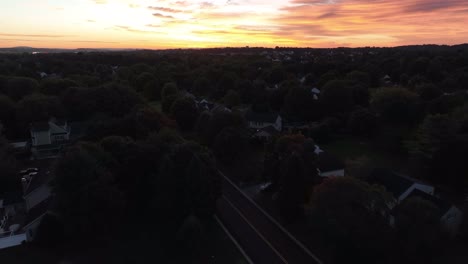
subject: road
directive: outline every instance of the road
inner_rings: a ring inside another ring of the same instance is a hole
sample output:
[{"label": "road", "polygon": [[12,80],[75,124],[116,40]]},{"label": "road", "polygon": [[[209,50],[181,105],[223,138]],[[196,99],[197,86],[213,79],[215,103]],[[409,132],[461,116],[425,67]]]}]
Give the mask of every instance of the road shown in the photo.
[{"label": "road", "polygon": [[299,264],[305,263],[310,264],[321,264],[323,263],[303,245],[292,236],[270,216],[257,205],[229,180],[226,176],[222,175],[223,181],[223,194],[217,205],[218,216],[229,231],[252,261],[257,264],[274,264],[278,263]]}]

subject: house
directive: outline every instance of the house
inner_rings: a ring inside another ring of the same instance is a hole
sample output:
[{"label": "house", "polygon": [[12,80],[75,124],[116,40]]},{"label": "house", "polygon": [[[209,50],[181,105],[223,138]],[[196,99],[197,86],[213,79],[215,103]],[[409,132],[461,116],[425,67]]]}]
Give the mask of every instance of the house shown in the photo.
[{"label": "house", "polygon": [[26,241],[32,241],[42,218],[48,211],[52,195],[52,190],[49,184],[52,179],[52,175],[48,169],[50,165],[47,161],[42,164],[38,164],[40,168],[30,168],[19,172],[22,176],[21,181],[23,190],[23,194],[26,210],[24,225],[21,230],[26,233]]},{"label": "house", "polygon": [[277,131],[282,131],[282,119],[280,115],[276,113],[265,113],[255,112],[251,110],[250,110],[246,113],[245,117],[247,121],[250,128],[255,129],[261,129],[270,126],[274,127]]},{"label": "house", "polygon": [[416,179],[403,175],[397,173],[386,169],[375,169],[371,174],[370,179],[371,183],[379,184],[384,186],[388,192],[392,193],[396,200],[397,204],[404,200],[404,199],[410,195],[412,191],[416,189],[426,193],[430,195],[434,195],[434,187],[430,185]]},{"label": "house", "polygon": [[21,191],[19,190],[6,193],[0,195],[0,249],[7,248],[19,245],[27,240],[26,235],[20,228],[24,220],[25,209],[24,202]]},{"label": "house", "polygon": [[26,235],[26,240],[29,241],[33,241],[35,236],[37,232],[37,230],[40,225],[41,221],[45,215],[49,212],[50,203],[51,201],[51,197],[48,197],[48,198],[42,201],[33,208],[28,211],[26,217],[25,225],[23,226],[22,230]]},{"label": "house", "polygon": [[49,185],[51,178],[50,172],[42,170],[40,171],[31,173],[27,175],[23,175],[21,179],[23,190],[23,195],[27,210],[30,210],[51,196],[51,188]]},{"label": "house", "polygon": [[[458,233],[460,227],[463,219],[463,215],[462,211],[455,206],[446,201],[418,189],[414,189],[406,198],[405,200],[410,198],[417,197],[430,202],[438,208],[439,212],[438,217],[440,218],[440,222],[442,229],[448,233],[449,235],[454,236]],[[393,211],[393,214],[398,211],[399,206],[396,206]],[[391,224],[394,224],[394,219],[392,215],[391,220]]]},{"label": "house", "polygon": [[319,173],[319,176],[323,177],[338,176],[338,177],[345,176],[345,165],[343,161],[335,156],[327,152],[322,150],[317,146],[316,147],[315,152],[317,155],[317,165]]},{"label": "house", "polygon": [[205,111],[210,111],[215,105],[215,104],[210,102],[205,99],[203,99],[199,101],[195,101],[198,109],[202,111],[207,110]]},{"label": "house", "polygon": [[47,122],[40,122],[31,124],[30,132],[31,136],[31,150],[34,157],[39,159],[44,158],[55,157],[62,148],[63,146],[67,144],[70,138],[70,133],[71,129],[66,120],[60,120],[52,118]]},{"label": "house", "polygon": [[263,140],[265,141],[270,139],[271,137],[279,135],[280,133],[276,128],[271,125],[260,129],[258,129],[254,130],[252,137],[258,139]]},{"label": "house", "polygon": [[311,92],[313,95],[314,100],[318,100],[318,98],[321,92],[318,88],[315,87],[311,89]]}]

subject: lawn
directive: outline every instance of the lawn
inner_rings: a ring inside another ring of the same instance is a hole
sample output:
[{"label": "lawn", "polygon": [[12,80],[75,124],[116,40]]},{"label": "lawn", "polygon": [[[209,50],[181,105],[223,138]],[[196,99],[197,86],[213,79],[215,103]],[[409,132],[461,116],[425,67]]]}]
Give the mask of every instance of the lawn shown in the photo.
[{"label": "lawn", "polygon": [[348,137],[335,140],[329,143],[320,145],[321,148],[326,151],[333,154],[347,162],[362,158],[366,159],[372,167],[380,167],[391,168],[403,172],[407,172],[407,164],[406,157],[399,156],[385,152],[385,151],[374,146],[371,140]]},{"label": "lawn", "polygon": [[161,101],[153,101],[148,104],[153,107],[160,112],[162,112],[162,110]]}]

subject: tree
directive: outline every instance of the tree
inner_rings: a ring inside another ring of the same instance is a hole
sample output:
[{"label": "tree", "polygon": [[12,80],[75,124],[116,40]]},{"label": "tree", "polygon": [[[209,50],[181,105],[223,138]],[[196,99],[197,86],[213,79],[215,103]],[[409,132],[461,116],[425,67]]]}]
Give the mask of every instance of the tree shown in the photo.
[{"label": "tree", "polygon": [[289,223],[304,216],[304,204],[306,200],[305,177],[305,169],[304,162],[299,153],[294,153],[288,157],[285,166],[283,174],[281,177],[278,202],[281,213],[285,222]]},{"label": "tree", "polygon": [[239,95],[236,91],[232,90],[229,90],[226,94],[223,99],[224,104],[228,107],[231,108],[235,106],[238,106],[241,102],[240,96]]},{"label": "tree", "polygon": [[397,232],[398,244],[401,248],[403,257],[407,259],[408,263],[411,263],[423,261],[423,262],[430,261],[435,256],[435,252],[439,250],[441,245],[440,242],[441,237],[440,218],[439,209],[432,203],[418,197],[411,197],[402,202],[401,206],[399,205],[395,215],[395,225]]},{"label": "tree", "polygon": [[346,75],[346,79],[350,81],[351,83],[355,84],[359,84],[363,85],[366,89],[370,88],[371,84],[371,79],[368,73],[359,71],[351,71],[353,72],[350,72]]},{"label": "tree", "polygon": [[62,96],[62,101],[67,111],[67,116],[72,119],[83,120],[99,113],[103,113],[113,117],[120,117],[132,111],[139,104],[143,103],[143,99],[132,89],[127,86],[115,83],[111,83],[92,88],[70,87]]},{"label": "tree", "polygon": [[192,91],[197,95],[200,96],[208,96],[213,92],[213,88],[211,83],[208,79],[204,77],[199,77],[201,78],[196,79],[193,85]]},{"label": "tree", "polygon": [[0,182],[0,193],[11,191],[12,188],[18,187],[18,179],[16,173],[16,165],[17,161],[9,145],[7,140],[3,136],[3,126],[0,122]]},{"label": "tree", "polygon": [[46,95],[53,95],[57,96],[64,92],[67,88],[72,87],[79,87],[78,83],[72,80],[67,79],[47,78],[48,79],[43,79],[40,84],[40,92]]},{"label": "tree", "polygon": [[376,130],[377,126],[377,117],[366,108],[359,108],[351,113],[348,122],[348,127],[352,133],[356,135],[369,137],[369,136],[373,135]]},{"label": "tree", "polygon": [[170,113],[172,117],[176,120],[178,124],[181,129],[186,131],[188,130],[192,130],[194,126],[198,116],[198,110],[195,103],[193,99],[186,97],[180,97],[174,101],[170,109]]},{"label": "tree", "polygon": [[391,195],[385,192],[383,187],[370,185],[357,179],[349,177],[332,177],[324,179],[323,182],[315,187],[312,196],[311,201],[313,208],[312,215],[310,220],[313,228],[318,236],[321,236],[323,243],[330,246],[335,250],[334,254],[336,263],[346,263],[359,261],[361,263],[377,263],[388,256],[386,253],[391,245],[391,231],[387,223],[387,217],[389,213],[389,209],[387,205],[391,200]]},{"label": "tree", "polygon": [[282,110],[290,116],[296,117],[302,120],[312,120],[318,117],[317,109],[318,110],[317,104],[313,97],[312,93],[308,90],[304,88],[296,86],[292,86],[288,91],[284,99],[283,109]]},{"label": "tree", "polygon": [[177,85],[174,83],[165,83],[161,92],[161,98],[164,100],[169,97],[171,96],[171,97],[176,95],[179,93]]},{"label": "tree", "polygon": [[439,183],[448,185],[459,193],[464,193],[468,188],[468,164],[465,159],[468,154],[468,136],[464,135],[458,135],[455,137],[451,138],[434,153],[433,158],[428,165],[428,169],[429,173],[427,175],[432,180]]},{"label": "tree", "polygon": [[226,163],[234,159],[238,159],[242,153],[246,150],[248,141],[248,136],[245,130],[241,128],[231,127],[226,127],[219,132],[216,136],[213,147],[214,152],[219,160]]},{"label": "tree", "polygon": [[37,91],[39,86],[38,82],[35,80],[30,78],[20,77],[13,77],[9,79],[8,80],[6,90],[6,94],[11,98],[14,100],[18,101],[19,100],[25,96],[33,93]]},{"label": "tree", "polygon": [[426,175],[435,155],[440,149],[456,136],[457,127],[455,122],[447,115],[441,115],[428,115],[419,127],[413,140],[406,143],[408,151],[413,162],[412,163],[416,170],[422,175]]},{"label": "tree", "polygon": [[143,88],[143,93],[146,99],[150,101],[153,100],[160,100],[161,98],[161,92],[162,88],[158,80],[151,80],[145,84]]},{"label": "tree", "polygon": [[139,91],[143,91],[147,84],[155,80],[155,78],[153,74],[146,72],[142,72],[144,73],[139,74],[137,78],[136,79],[136,90]]},{"label": "tree", "polygon": [[91,235],[109,234],[115,230],[121,223],[123,210],[125,201],[121,193],[115,185],[114,178],[108,167],[112,161],[111,157],[98,146],[90,143],[81,143],[66,150],[56,164],[53,170],[55,177],[53,189],[56,196],[57,205],[55,209],[61,216],[63,220],[66,237],[75,239],[84,237]]},{"label": "tree", "polygon": [[437,98],[443,94],[441,90],[435,85],[432,83],[426,83],[418,85],[417,85],[415,90],[419,95],[421,99],[428,101],[432,100]]},{"label": "tree", "polygon": [[64,108],[61,103],[58,97],[54,96],[48,96],[41,94],[33,94],[23,98],[22,100],[18,102],[17,112],[16,114],[18,121],[22,124],[28,124],[31,122],[48,121],[50,117],[64,117]]},{"label": "tree", "polygon": [[8,128],[14,125],[15,118],[15,114],[16,106],[14,101],[13,101],[7,96],[0,94],[0,120],[5,126],[5,128]]},{"label": "tree", "polygon": [[220,187],[219,174],[216,170],[214,160],[210,152],[206,149],[195,143],[183,143],[174,147],[172,151],[163,159],[159,173],[159,177],[154,179],[155,195],[151,207],[158,212],[156,219],[166,226],[165,232],[172,235],[179,229],[183,222],[189,215],[193,214],[203,221],[208,220],[215,211],[216,201],[220,194]]},{"label": "tree", "polygon": [[326,83],[322,90],[321,98],[320,98],[324,105],[330,112],[334,113],[338,113],[345,112],[351,110],[354,105],[353,91],[350,87],[349,83],[345,81],[341,80],[334,80]]},{"label": "tree", "polygon": [[402,87],[385,87],[379,89],[372,95],[371,102],[372,107],[387,123],[406,124],[413,124],[420,115],[420,108],[418,95]]}]

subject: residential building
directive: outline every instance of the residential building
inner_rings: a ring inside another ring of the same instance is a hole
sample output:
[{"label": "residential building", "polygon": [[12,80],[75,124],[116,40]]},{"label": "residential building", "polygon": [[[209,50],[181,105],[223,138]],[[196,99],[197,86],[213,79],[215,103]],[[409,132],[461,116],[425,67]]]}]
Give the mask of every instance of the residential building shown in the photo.
[{"label": "residential building", "polygon": [[345,176],[345,163],[340,159],[333,155],[328,152],[320,150],[321,149],[316,146],[316,150],[315,151],[317,155],[317,165],[319,173],[319,176],[324,177],[336,176],[338,177]]},{"label": "residential building", "polygon": [[255,129],[261,129],[270,126],[274,127],[277,131],[282,131],[282,120],[281,116],[277,113],[259,112],[255,112],[251,110],[250,110],[246,113],[245,117],[247,121],[250,128]]},{"label": "residential building", "polygon": [[66,120],[60,120],[52,118],[47,122],[40,122],[31,124],[30,135],[31,133],[31,150],[34,157],[39,159],[44,158],[55,157],[65,144],[67,144],[70,139],[70,135],[71,129]]},{"label": "residential building", "polygon": [[[438,215],[442,229],[448,234],[453,237],[457,234],[460,228],[463,219],[463,215],[462,211],[455,206],[448,202],[435,196],[422,191],[415,188],[406,198],[405,200],[417,197],[427,201],[437,207],[438,211]],[[399,205],[392,210],[394,215],[399,211]],[[394,216],[391,216],[391,224],[394,225]]]},{"label": "residential building", "polygon": [[388,192],[392,193],[395,198],[398,204],[411,194],[412,191],[416,189],[426,193],[430,195],[434,195],[434,187],[429,184],[423,182],[419,180],[385,169],[376,169],[371,173],[370,182],[373,183],[379,184],[384,186]]}]

